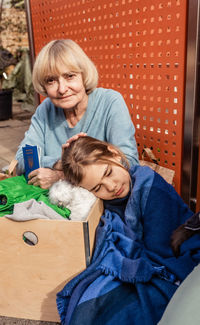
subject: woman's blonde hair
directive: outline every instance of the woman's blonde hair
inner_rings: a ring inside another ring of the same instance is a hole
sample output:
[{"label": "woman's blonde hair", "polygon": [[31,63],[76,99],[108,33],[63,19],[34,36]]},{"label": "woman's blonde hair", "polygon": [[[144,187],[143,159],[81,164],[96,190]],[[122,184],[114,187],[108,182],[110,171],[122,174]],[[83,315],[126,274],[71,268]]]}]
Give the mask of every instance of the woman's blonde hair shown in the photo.
[{"label": "woman's blonde hair", "polygon": [[[94,164],[107,163],[117,165],[128,170],[129,168],[129,164],[124,154],[116,147],[106,142],[98,140],[88,136],[84,136],[86,137],[81,137],[71,143],[69,147],[65,148],[62,157],[62,167],[65,178],[69,182],[74,185],[79,185],[84,177],[84,167],[90,165]],[[118,157],[122,158],[121,159],[121,163],[117,163],[111,159]]]},{"label": "woman's blonde hair", "polygon": [[45,81],[48,76],[59,75],[63,73],[63,65],[70,72],[76,72],[82,74],[83,82],[87,94],[91,93],[97,86],[98,80],[98,73],[96,68],[94,64],[86,54],[77,43],[70,39],[62,39],[60,40],[54,40],[45,45],[39,53],[36,59],[33,69],[32,79],[35,90],[39,93],[45,96],[47,95],[45,88]]}]

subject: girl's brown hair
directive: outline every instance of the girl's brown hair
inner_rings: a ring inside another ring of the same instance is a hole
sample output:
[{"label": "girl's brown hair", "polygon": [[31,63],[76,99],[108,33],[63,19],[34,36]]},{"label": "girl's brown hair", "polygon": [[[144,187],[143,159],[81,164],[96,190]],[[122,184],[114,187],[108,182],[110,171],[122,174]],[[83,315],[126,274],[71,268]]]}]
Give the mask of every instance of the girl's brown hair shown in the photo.
[{"label": "girl's brown hair", "polygon": [[[110,163],[121,166],[122,168],[129,169],[129,164],[124,154],[116,147],[106,142],[98,140],[88,136],[78,138],[76,141],[71,143],[69,147],[65,148],[62,157],[62,168],[64,173],[65,179],[74,185],[79,185],[84,177],[84,167],[89,165],[103,163]],[[111,159],[118,157],[122,158],[121,159],[121,163],[117,163]]]}]

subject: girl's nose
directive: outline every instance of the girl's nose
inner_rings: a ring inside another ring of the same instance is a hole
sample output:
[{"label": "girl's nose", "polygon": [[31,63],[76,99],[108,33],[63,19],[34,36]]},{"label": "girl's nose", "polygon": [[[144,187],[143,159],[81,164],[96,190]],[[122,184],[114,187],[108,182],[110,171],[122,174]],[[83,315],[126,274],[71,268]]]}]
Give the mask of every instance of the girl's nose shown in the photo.
[{"label": "girl's nose", "polygon": [[116,185],[114,181],[110,179],[106,181],[105,184],[106,187],[109,192],[112,192],[116,190]]},{"label": "girl's nose", "polygon": [[58,91],[60,94],[64,94],[68,89],[67,79],[66,81],[65,79],[61,77],[59,78],[58,87]]}]

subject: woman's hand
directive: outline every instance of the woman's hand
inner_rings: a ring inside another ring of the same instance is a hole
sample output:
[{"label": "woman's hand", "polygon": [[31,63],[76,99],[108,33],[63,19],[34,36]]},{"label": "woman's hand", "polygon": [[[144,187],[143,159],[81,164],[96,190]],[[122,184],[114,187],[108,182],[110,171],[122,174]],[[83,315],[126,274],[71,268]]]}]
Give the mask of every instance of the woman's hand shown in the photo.
[{"label": "woman's hand", "polygon": [[54,183],[60,179],[64,179],[64,177],[63,172],[59,170],[55,170],[48,168],[39,168],[29,173],[28,177],[29,179],[28,184],[39,186],[44,189],[49,189],[53,184]]},{"label": "woman's hand", "polygon": [[[79,137],[83,137],[87,135],[86,133],[82,132],[81,132],[77,134],[67,140],[65,144],[62,145],[62,151],[61,158],[63,154],[65,148],[69,147],[72,142],[77,140]],[[62,161],[61,159],[59,160],[54,164],[53,168],[57,170],[60,170],[61,172],[62,168]]]},{"label": "woman's hand", "polygon": [[[62,162],[63,161],[59,160],[53,165],[54,169],[48,168],[40,168],[33,171],[28,175],[29,180],[28,183],[32,185],[39,186],[44,189],[47,189],[51,187],[53,183],[54,183],[60,179],[64,179],[64,175],[62,169]],[[69,146],[72,142],[77,140],[80,137],[86,136],[87,134],[83,132],[82,132],[75,135],[66,141],[66,143],[62,145],[62,155],[64,150],[64,149]]]},{"label": "woman's hand", "polygon": [[77,134],[68,139],[65,144],[62,145],[62,150],[63,150],[67,147],[69,147],[72,142],[77,140],[79,137],[83,137],[87,135],[87,133],[81,132]]}]

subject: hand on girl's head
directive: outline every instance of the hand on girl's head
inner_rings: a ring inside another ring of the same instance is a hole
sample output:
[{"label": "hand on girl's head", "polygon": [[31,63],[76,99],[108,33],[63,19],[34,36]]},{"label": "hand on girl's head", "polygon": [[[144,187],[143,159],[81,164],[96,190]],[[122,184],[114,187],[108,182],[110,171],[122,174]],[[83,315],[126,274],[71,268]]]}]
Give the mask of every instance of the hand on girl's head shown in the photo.
[{"label": "hand on girl's head", "polygon": [[62,145],[62,149],[64,149],[70,146],[71,143],[75,141],[79,138],[82,137],[87,136],[87,133],[81,132],[77,134],[68,139],[65,144]]}]

